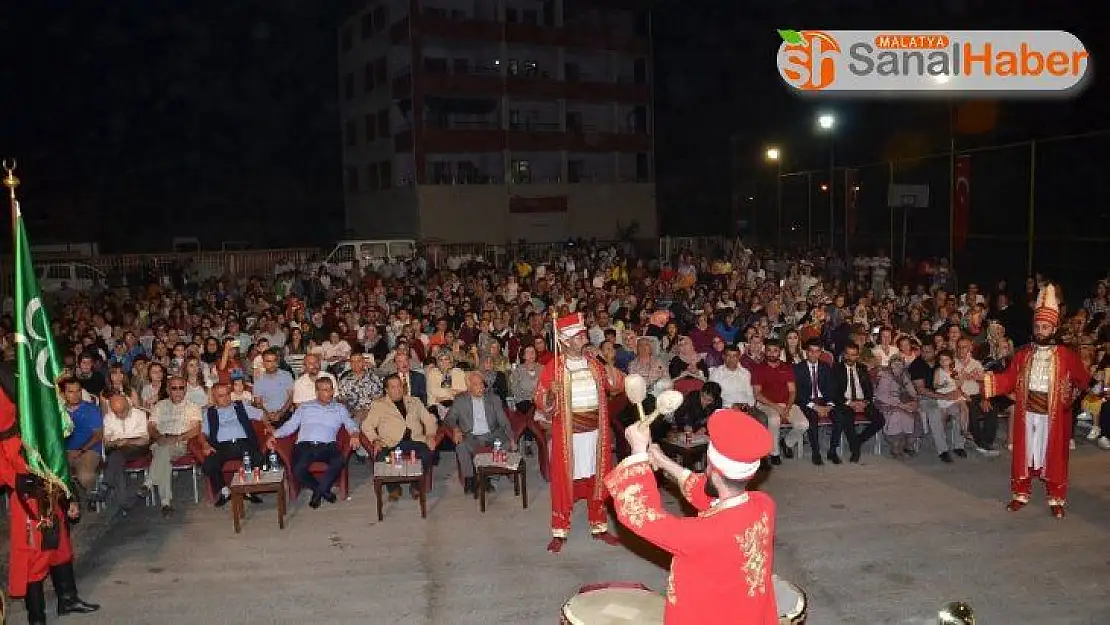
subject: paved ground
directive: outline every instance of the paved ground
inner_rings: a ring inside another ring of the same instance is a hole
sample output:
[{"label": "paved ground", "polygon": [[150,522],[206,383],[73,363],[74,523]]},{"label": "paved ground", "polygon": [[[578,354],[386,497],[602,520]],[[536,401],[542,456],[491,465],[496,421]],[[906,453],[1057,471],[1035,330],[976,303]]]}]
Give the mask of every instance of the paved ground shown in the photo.
[{"label": "paved ground", "polygon": [[[415,502],[407,499],[388,508],[383,524],[376,521],[366,467],[354,465],[352,500],[312,511],[301,498],[285,531],[278,531],[272,502],[252,511],[242,535],[234,535],[228,512],[192,506],[168,523],[150,509],[114,524],[110,531],[84,527],[80,572],[83,595],[106,606],[95,616],[64,618],[71,625],[143,623],[302,623],[523,624],[557,622],[561,604],[583,583],[617,579],[639,580],[660,590],[665,580],[661,554],[631,540],[632,548],[611,548],[587,539],[580,506],[573,539],[558,558],[545,554],[548,491],[533,470],[528,511],[502,486],[483,516],[472,499],[464,498],[453,474],[453,458],[445,455],[427,520],[420,520]],[[1015,515],[1004,511],[1008,461],[974,458],[946,467],[930,457],[904,464],[869,456],[861,466],[814,467],[806,461],[787,461],[765,485],[779,503],[776,570],[809,591],[811,625],[934,623],[938,607],[955,598],[969,601],[985,625],[1110,623],[1110,610],[1103,591],[1110,567],[1105,538],[1110,527],[1110,456],[1084,444],[1073,456],[1072,513],[1066,521],[1052,520],[1040,502]],[[13,623],[24,623],[19,605]]]}]

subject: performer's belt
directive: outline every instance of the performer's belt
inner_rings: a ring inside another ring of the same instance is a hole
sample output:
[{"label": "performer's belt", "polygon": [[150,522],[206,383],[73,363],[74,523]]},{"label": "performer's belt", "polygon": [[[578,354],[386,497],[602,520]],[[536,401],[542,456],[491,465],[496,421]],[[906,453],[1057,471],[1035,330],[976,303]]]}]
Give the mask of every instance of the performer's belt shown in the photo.
[{"label": "performer's belt", "polygon": [[1042,414],[1047,414],[1049,409],[1049,396],[1047,392],[1028,391],[1027,396],[1026,411]]},{"label": "performer's belt", "polygon": [[578,412],[572,413],[572,425],[574,433],[581,433],[595,431],[599,428],[599,412],[595,410],[587,412]]},{"label": "performer's belt", "polygon": [[0,433],[0,441],[9,439],[19,435],[20,432],[18,423],[15,423],[9,428]]}]

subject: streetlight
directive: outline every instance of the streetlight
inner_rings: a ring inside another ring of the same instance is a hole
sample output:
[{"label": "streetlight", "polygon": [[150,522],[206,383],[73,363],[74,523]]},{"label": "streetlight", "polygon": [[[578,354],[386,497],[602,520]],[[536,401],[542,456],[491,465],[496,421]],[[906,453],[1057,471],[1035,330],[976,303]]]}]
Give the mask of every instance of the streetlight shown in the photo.
[{"label": "streetlight", "polygon": [[767,161],[776,163],[777,208],[776,245],[780,251],[782,248],[782,224],[783,202],[782,175],[782,155],[780,149],[776,147],[768,147],[765,152],[765,157]]},{"label": "streetlight", "polygon": [[829,136],[829,217],[830,222],[829,243],[831,249],[835,227],[835,145],[834,132],[837,120],[835,116],[831,113],[820,113],[817,118],[817,126],[819,131]]}]

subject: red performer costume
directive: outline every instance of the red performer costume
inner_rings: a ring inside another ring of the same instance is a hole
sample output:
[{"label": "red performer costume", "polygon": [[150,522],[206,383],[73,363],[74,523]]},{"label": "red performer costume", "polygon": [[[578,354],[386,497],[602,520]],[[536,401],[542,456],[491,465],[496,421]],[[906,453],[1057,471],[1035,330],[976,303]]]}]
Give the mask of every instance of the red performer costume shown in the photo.
[{"label": "red performer costume", "polygon": [[586,499],[590,532],[598,539],[614,545],[620,541],[608,532],[608,521],[603,486],[596,476],[606,474],[612,466],[611,435],[608,407],[609,391],[623,387],[623,378],[618,371],[583,355],[582,350],[587,341],[586,329],[581,315],[576,313],[559,318],[555,324],[561,348],[557,357],[546,363],[540,375],[534,397],[538,415],[546,415],[551,422],[550,474],[553,540],[548,545],[548,551],[558,553],[569,534],[574,503],[580,499]]},{"label": "red performer costume", "polygon": [[49,492],[43,480],[30,473],[23,454],[16,407],[11,398],[16,396],[14,379],[9,364],[0,364],[0,482],[11,489],[9,500],[9,590],[12,597],[24,597],[28,620],[31,625],[45,623],[44,581],[47,575],[51,576],[58,599],[58,614],[93,612],[100,607],[80,600],[77,593],[66,508],[69,503],[62,492]]},{"label": "red performer costume", "polygon": [[[762,424],[739,410],[729,409],[715,411],[708,421],[709,444],[707,474],[695,474],[666,457],[656,446],[646,453],[651,435],[637,424],[625,431],[634,452],[605,477],[605,486],[612,495],[618,520],[632,531],[673,555],[666,593],[665,621],[666,625],[776,625],[780,622],[773,583],[775,504],[767,494],[745,490],[744,485],[758,471],[760,460],[772,451],[771,434]],[[698,511],[697,517],[679,518],[664,510],[654,474],[653,464],[680,484],[683,495]]]},{"label": "red performer costume", "polygon": [[1047,499],[1052,515],[1057,518],[1064,518],[1067,492],[1069,445],[1072,435],[1071,407],[1076,394],[1085,391],[1090,384],[1090,377],[1076,352],[1069,348],[1051,342],[1060,320],[1057,296],[1053,285],[1048,285],[1040,291],[1034,313],[1034,343],[1019,350],[1006,370],[998,373],[987,373],[983,378],[984,397],[1013,394],[1015,400],[1012,449],[1011,484],[1012,497],[1007,508],[1016,512],[1029,502],[1032,489],[1032,479],[1037,476],[1045,483]]}]

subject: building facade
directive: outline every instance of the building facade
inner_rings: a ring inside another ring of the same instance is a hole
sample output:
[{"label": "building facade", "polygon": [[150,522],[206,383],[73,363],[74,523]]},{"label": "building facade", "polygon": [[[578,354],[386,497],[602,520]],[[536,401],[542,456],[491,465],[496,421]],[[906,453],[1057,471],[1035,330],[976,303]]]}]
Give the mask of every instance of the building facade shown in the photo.
[{"label": "building facade", "polygon": [[635,222],[639,237],[657,236],[652,144],[650,15],[640,0],[375,0],[359,2],[339,30],[339,109],[342,123],[346,226],[350,235],[362,237],[407,237],[458,242],[558,241],[573,237],[611,239]]}]

